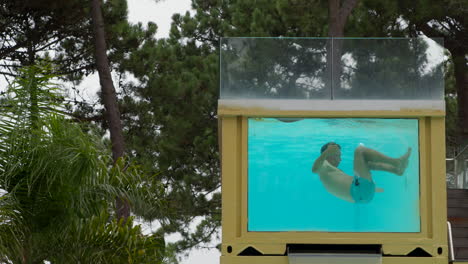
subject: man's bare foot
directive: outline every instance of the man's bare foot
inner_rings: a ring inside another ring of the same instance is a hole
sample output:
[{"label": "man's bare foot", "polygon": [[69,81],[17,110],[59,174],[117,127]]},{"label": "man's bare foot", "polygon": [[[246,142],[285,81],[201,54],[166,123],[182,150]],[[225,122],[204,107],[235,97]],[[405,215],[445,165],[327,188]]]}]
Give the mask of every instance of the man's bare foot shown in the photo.
[{"label": "man's bare foot", "polygon": [[410,156],[412,148],[408,148],[407,152],[402,156],[399,158],[400,164],[399,166],[396,174],[400,176],[404,173],[408,165],[409,156]]}]

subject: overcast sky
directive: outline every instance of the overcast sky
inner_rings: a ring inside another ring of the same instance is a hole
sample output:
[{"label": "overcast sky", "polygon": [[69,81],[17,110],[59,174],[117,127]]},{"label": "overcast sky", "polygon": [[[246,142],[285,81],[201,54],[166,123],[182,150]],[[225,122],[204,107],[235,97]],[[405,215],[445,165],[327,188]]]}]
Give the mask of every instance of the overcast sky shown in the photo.
[{"label": "overcast sky", "polygon": [[142,22],[144,25],[148,22],[154,22],[158,25],[158,30],[156,36],[157,38],[161,38],[168,37],[173,14],[178,13],[184,14],[191,9],[191,0],[161,0],[156,4],[156,0],[127,0],[129,10],[128,17],[131,22]]},{"label": "overcast sky", "polygon": [[[128,17],[130,21],[134,23],[141,22],[145,25],[150,21],[156,23],[158,27],[156,38],[163,38],[168,37],[172,20],[171,18],[174,13],[179,13],[183,14],[191,9],[191,0],[165,0],[159,1],[156,5],[155,0],[127,0],[129,10]],[[198,250],[192,250],[187,258],[184,258],[181,264],[219,264],[220,252],[216,249],[202,249]],[[212,244],[214,245],[220,241],[218,241]]]}]

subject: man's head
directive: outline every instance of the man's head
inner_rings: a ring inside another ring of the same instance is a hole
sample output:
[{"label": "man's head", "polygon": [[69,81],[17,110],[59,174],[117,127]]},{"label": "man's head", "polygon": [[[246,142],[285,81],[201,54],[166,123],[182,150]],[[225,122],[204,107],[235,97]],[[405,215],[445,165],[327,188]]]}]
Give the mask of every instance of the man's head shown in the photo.
[{"label": "man's head", "polygon": [[328,156],[326,160],[332,165],[336,167],[338,166],[341,161],[341,146],[337,144],[334,142],[329,142],[324,145],[323,145],[321,149],[321,153],[323,153],[329,146],[334,145],[338,147],[339,151]]}]

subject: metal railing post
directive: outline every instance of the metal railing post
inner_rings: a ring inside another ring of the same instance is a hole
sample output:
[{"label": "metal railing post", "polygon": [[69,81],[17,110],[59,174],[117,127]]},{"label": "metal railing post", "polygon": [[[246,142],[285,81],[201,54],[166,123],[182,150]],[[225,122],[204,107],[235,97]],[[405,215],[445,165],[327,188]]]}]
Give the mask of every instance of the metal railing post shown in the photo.
[{"label": "metal railing post", "polygon": [[450,261],[455,261],[455,257],[453,243],[452,230],[451,225],[449,221],[447,221],[448,234],[449,238],[449,245],[450,255],[449,257]]}]

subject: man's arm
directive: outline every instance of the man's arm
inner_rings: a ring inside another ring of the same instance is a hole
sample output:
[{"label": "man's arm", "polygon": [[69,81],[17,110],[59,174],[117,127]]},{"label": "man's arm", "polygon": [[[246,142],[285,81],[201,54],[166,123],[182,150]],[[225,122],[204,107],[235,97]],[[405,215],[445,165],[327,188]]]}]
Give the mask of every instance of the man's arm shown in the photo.
[{"label": "man's arm", "polygon": [[325,151],[316,159],[313,165],[312,170],[313,173],[317,173],[319,169],[323,166],[323,162],[328,158],[328,156],[333,154],[338,151],[339,151],[339,147],[336,145],[329,145]]}]

